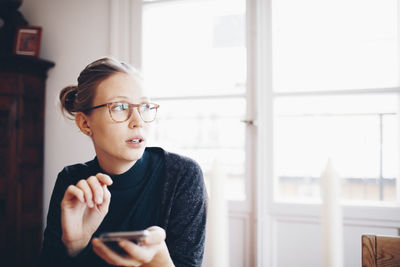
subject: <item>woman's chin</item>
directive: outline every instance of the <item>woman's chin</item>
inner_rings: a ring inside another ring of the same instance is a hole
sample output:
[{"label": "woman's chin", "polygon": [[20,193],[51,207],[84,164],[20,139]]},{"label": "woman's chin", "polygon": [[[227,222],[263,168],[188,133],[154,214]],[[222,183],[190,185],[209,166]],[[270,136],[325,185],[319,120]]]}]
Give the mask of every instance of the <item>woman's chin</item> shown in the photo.
[{"label": "woman's chin", "polygon": [[132,150],[127,153],[126,154],[124,158],[125,160],[130,161],[135,161],[139,160],[142,156],[144,152],[144,148],[142,149],[137,149],[136,151],[136,149],[132,151]]}]

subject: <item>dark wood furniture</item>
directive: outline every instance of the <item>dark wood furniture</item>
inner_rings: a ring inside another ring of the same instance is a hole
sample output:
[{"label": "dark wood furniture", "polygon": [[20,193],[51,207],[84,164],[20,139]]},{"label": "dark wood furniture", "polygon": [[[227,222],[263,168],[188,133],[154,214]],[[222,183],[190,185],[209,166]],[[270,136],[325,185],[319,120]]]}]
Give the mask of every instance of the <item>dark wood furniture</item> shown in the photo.
[{"label": "dark wood furniture", "polygon": [[400,266],[400,237],[396,236],[388,236],[366,235],[362,235],[362,267],[391,267]]},{"label": "dark wood furniture", "polygon": [[0,256],[1,266],[33,266],[37,260],[41,245],[42,235],[43,161],[44,109],[45,83],[47,76],[47,71],[54,66],[54,63],[36,58],[23,56],[9,55],[11,56],[0,56]]}]

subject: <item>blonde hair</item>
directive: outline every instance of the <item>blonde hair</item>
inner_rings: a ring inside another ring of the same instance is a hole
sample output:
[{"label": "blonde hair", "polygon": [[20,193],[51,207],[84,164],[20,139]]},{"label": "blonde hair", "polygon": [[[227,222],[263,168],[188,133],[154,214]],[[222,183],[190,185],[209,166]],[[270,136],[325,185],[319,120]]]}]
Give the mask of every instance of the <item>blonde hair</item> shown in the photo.
[{"label": "blonde hair", "polygon": [[79,85],[72,86],[68,86],[62,89],[59,95],[60,102],[63,115],[69,118],[74,118],[77,112],[89,113],[88,109],[92,106],[97,86],[105,79],[117,73],[124,73],[132,75],[140,81],[142,81],[142,77],[140,73],[130,65],[110,57],[106,57],[95,61],[86,66],[84,70],[82,70],[77,80]]}]

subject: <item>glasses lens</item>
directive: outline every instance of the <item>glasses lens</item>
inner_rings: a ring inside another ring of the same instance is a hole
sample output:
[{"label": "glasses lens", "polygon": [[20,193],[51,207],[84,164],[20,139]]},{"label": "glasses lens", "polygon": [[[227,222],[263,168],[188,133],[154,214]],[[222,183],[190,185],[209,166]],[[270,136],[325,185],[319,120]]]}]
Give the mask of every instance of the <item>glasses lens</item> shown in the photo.
[{"label": "glasses lens", "polygon": [[157,112],[157,106],[154,104],[150,103],[147,103],[140,105],[139,110],[140,113],[143,120],[143,121],[148,122],[150,122],[154,120],[156,116]]},{"label": "glasses lens", "polygon": [[114,120],[118,122],[122,122],[127,120],[129,117],[130,113],[129,108],[129,104],[127,103],[112,103],[110,107],[111,115],[113,119]]}]

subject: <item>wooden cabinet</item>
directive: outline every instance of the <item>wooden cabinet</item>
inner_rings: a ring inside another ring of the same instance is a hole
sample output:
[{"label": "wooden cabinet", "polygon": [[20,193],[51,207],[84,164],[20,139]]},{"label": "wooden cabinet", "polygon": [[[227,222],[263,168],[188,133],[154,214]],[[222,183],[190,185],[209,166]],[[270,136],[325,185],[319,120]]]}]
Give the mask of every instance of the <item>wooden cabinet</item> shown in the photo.
[{"label": "wooden cabinet", "polygon": [[0,256],[1,266],[33,266],[37,260],[41,246],[42,234],[43,163],[45,83],[48,69],[55,65],[51,62],[32,57],[16,56],[0,56]]}]

